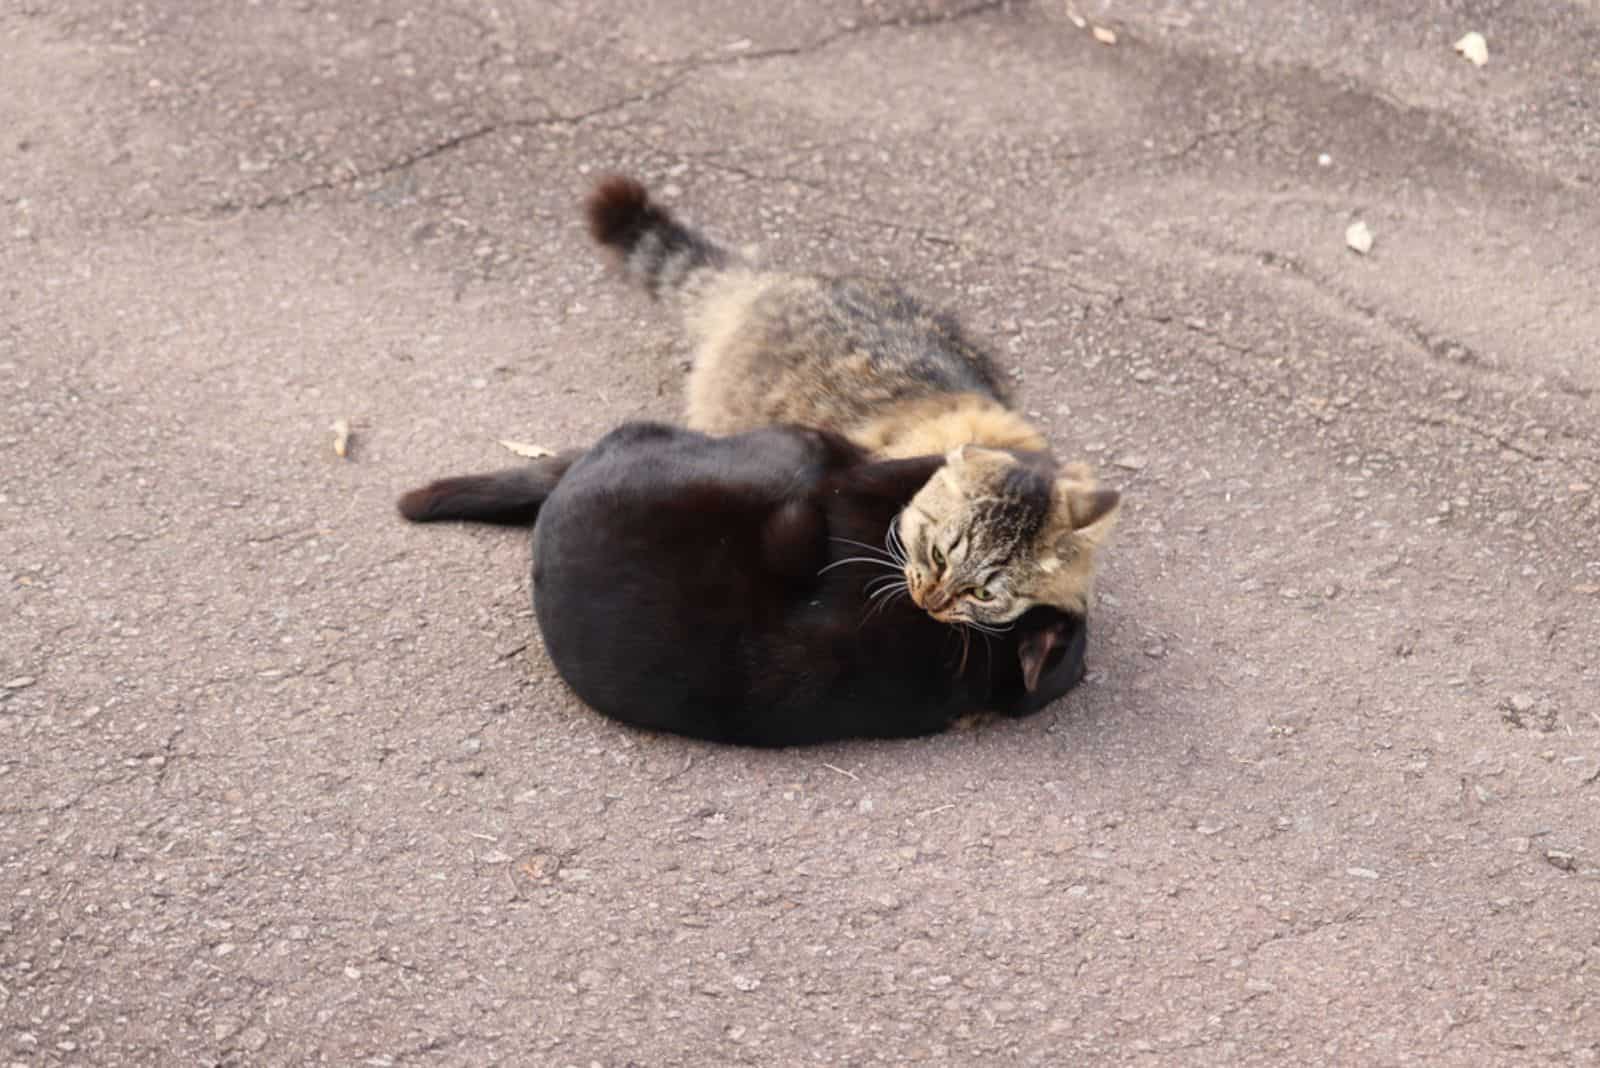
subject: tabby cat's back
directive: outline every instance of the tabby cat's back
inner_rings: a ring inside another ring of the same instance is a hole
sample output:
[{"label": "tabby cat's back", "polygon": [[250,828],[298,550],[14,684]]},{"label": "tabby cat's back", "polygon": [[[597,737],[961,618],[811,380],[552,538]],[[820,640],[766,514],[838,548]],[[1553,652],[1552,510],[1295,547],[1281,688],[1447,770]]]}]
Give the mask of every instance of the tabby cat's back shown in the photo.
[{"label": "tabby cat's back", "polygon": [[724,434],[779,422],[802,423],[840,432],[882,456],[926,456],[975,440],[997,447],[1043,450],[1045,439],[1009,406],[1001,381],[988,356],[969,340],[954,317],[930,308],[900,287],[886,281],[761,269],[681,222],[632,179],[613,176],[598,183],[585,206],[591,233],[646,293],[678,301],[695,354],[688,386],[687,418],[693,428]]}]

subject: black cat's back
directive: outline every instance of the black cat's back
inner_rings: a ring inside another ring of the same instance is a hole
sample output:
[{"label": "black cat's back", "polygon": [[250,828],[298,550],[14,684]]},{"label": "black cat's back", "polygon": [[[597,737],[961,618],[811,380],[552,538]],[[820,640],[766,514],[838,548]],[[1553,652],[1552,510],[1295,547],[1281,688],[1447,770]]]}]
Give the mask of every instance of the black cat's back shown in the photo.
[{"label": "black cat's back", "polygon": [[730,727],[752,684],[745,652],[754,636],[780,627],[795,585],[815,575],[827,555],[821,520],[807,500],[784,499],[785,486],[810,483],[827,460],[826,448],[809,448],[789,436],[757,431],[748,450],[724,449],[712,439],[680,432],[663,436],[629,427],[606,437],[572,469],[545,504],[535,531],[533,575],[535,609],[550,657],[565,680],[585,702],[604,714],[638,725],[717,739],[739,733]]},{"label": "black cat's back", "polygon": [[[866,582],[889,571],[846,559],[866,555],[859,546],[881,545],[896,514],[942,462],[938,457],[873,463],[841,438],[812,431],[775,427],[721,440],[685,430],[641,439],[630,433],[606,438],[570,471],[543,507],[534,541],[534,604],[552,661],[580,698],[600,712],[637,725],[743,744],[788,746],[854,736],[902,737],[936,732],[964,714],[988,708],[1017,715],[1035,709],[1076,682],[1081,670],[1081,625],[1051,612],[998,639],[961,635],[902,599],[879,605],[864,594]],[[1059,664],[1032,695],[1026,692],[1018,665],[1018,640],[1043,624],[1080,634],[1075,663]]]}]

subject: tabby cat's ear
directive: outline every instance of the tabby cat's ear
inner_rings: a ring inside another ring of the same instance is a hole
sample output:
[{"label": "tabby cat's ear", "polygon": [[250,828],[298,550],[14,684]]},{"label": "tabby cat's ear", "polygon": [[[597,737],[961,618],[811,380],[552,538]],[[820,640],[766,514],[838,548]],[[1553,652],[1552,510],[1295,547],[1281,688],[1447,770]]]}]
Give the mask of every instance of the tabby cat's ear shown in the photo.
[{"label": "tabby cat's ear", "polygon": [[1103,545],[1109,538],[1115,525],[1120,508],[1120,493],[1113,489],[1100,487],[1091,481],[1082,480],[1068,475],[1057,480],[1054,494],[1059,507],[1063,508],[1073,534],[1076,538],[1096,547]]}]

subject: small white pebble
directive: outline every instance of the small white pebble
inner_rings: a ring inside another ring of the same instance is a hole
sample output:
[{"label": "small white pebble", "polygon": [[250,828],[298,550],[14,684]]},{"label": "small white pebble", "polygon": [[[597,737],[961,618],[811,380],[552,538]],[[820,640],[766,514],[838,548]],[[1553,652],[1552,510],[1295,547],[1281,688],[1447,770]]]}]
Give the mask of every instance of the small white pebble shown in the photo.
[{"label": "small white pebble", "polygon": [[1475,66],[1482,67],[1487,63],[1489,56],[1486,40],[1482,34],[1476,31],[1467,33],[1454,43],[1453,48]]},{"label": "small white pebble", "polygon": [[1356,221],[1347,228],[1345,238],[1347,246],[1358,253],[1364,255],[1370,252],[1373,246],[1374,238],[1370,229],[1364,221]]}]

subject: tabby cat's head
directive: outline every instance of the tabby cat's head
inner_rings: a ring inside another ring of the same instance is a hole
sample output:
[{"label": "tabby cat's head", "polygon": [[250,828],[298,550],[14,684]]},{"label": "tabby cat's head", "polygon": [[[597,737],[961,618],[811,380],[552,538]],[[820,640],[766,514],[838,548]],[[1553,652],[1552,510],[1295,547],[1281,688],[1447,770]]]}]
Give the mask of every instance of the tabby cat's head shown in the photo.
[{"label": "tabby cat's head", "polygon": [[1081,616],[1087,613],[1097,553],[1112,532],[1120,504],[1118,491],[1098,487],[1086,466],[1075,464],[1053,470],[1044,460],[967,444],[949,452],[946,463],[912,499],[900,517],[898,531],[906,557],[905,574],[912,599],[932,616],[944,622],[1004,626],[1035,605],[1047,604]]}]

